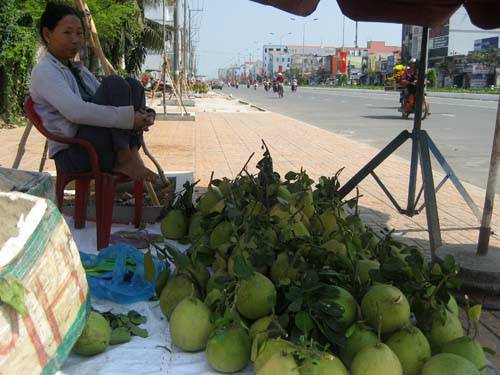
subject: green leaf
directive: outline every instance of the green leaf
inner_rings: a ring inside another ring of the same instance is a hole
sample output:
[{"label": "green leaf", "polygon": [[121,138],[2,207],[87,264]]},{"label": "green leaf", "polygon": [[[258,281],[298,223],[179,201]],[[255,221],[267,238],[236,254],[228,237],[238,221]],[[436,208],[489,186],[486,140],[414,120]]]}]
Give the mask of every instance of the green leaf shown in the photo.
[{"label": "green leaf", "polygon": [[148,336],[148,331],[145,329],[140,328],[137,326],[133,324],[129,324],[129,329],[131,334],[135,336],[138,336],[143,338],[147,338]]},{"label": "green leaf", "polygon": [[19,281],[12,277],[9,276],[5,278],[0,278],[0,300],[10,306],[18,312],[23,316],[27,314],[24,297],[24,289],[22,285]]},{"label": "green leaf", "polygon": [[496,351],[491,348],[487,347],[483,347],[483,351],[488,354],[493,355],[491,356],[496,356]]},{"label": "green leaf", "polygon": [[156,277],[156,271],[152,255],[150,250],[149,250],[145,253],[144,258],[144,276],[146,281],[154,281]]},{"label": "green leaf", "polygon": [[308,335],[310,331],[314,328],[314,323],[308,313],[303,311],[299,311],[295,317],[295,325],[303,332],[307,335]]},{"label": "green leaf", "polygon": [[440,276],[442,275],[442,271],[441,266],[437,263],[435,263],[430,271],[431,275],[436,276]]},{"label": "green leaf", "polygon": [[128,328],[126,327],[120,327],[112,330],[109,344],[112,345],[116,345],[125,343],[130,341],[131,339],[131,334]]},{"label": "green leaf", "polygon": [[256,359],[258,354],[258,341],[260,341],[256,338],[254,338],[252,342],[251,351],[251,360],[253,363]]},{"label": "green leaf", "polygon": [[453,271],[455,268],[455,259],[453,256],[449,255],[447,256],[446,256],[444,261],[443,264],[444,270],[447,272]]},{"label": "green leaf", "polygon": [[482,305],[478,304],[471,307],[470,308],[468,311],[469,319],[474,322],[479,323],[482,309]]},{"label": "green leaf", "polygon": [[234,272],[237,278],[242,279],[242,280],[247,279],[253,276],[254,272],[253,268],[249,265],[248,264],[243,256],[239,255],[235,257],[234,268]]}]

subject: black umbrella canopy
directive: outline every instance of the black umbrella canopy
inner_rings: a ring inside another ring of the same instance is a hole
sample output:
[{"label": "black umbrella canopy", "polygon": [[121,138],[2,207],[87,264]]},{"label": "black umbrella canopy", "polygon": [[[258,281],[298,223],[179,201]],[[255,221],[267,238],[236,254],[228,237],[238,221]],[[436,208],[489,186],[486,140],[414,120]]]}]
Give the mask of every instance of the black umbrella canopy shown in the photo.
[{"label": "black umbrella canopy", "polygon": [[[484,29],[500,28],[500,0],[337,0],[342,12],[351,19],[359,21],[386,22],[417,25],[431,27],[442,25],[462,4],[466,9],[473,24]],[[300,16],[310,15],[317,7],[319,0],[251,0],[262,4],[269,5]]]}]

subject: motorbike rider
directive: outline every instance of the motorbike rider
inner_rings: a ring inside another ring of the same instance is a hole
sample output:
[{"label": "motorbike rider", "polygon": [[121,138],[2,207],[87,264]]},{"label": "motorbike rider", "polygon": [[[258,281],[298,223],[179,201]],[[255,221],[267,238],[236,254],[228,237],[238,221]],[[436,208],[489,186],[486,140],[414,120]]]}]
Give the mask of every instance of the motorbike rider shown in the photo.
[{"label": "motorbike rider", "polygon": [[284,80],[283,74],[280,72],[279,72],[276,79],[277,85],[277,89],[278,93],[282,96]]},{"label": "motorbike rider", "polygon": [[296,78],[294,77],[293,76],[291,83],[291,87],[292,91],[296,91],[298,84],[298,82]]},{"label": "motorbike rider", "polygon": [[[413,108],[417,91],[418,67],[417,60],[413,58],[405,69],[405,72],[402,78],[401,83],[405,89],[401,92],[401,96],[400,101],[402,106],[401,110],[407,113],[411,112]],[[425,107],[429,108],[426,95],[424,92],[424,97],[423,99]],[[405,108],[402,107],[405,102],[406,104]],[[430,112],[427,113],[430,115]]]}]

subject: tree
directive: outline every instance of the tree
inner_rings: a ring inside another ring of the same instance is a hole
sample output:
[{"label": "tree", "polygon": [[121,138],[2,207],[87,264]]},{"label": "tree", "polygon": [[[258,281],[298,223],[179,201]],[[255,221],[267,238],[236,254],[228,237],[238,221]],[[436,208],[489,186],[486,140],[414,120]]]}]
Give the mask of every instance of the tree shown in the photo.
[{"label": "tree", "polygon": [[500,48],[490,49],[486,50],[474,51],[469,52],[467,58],[469,63],[482,63],[496,66],[500,65]]},{"label": "tree", "polygon": [[429,82],[429,86],[431,87],[435,87],[437,80],[437,75],[435,70],[433,69],[429,69],[427,73],[427,79]]}]

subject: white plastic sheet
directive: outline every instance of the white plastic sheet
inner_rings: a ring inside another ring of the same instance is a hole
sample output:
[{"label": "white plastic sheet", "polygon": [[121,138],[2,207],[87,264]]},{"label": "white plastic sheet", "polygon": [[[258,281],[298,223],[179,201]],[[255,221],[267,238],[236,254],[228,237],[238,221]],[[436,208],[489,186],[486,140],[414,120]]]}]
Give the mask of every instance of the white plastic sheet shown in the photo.
[{"label": "white plastic sheet", "polygon": [[[107,301],[92,299],[92,306],[99,311],[111,311],[115,313],[126,313],[130,310],[134,310],[147,317],[147,324],[140,326],[147,329],[149,334],[148,338],[133,337],[129,343],[109,347],[104,353],[91,357],[87,357],[71,354],[56,375],[157,375],[195,375],[214,375],[218,373],[211,369],[208,363],[204,352],[194,353],[185,353],[173,347],[168,329],[168,324],[161,311],[158,302],[143,302],[127,305],[121,305]],[[91,253],[96,253],[95,246],[95,223],[88,222],[86,228],[78,230],[72,229],[72,233],[80,251]],[[255,373],[250,365],[238,374],[244,375]],[[133,228],[120,225],[113,226],[113,231],[126,229],[133,230]],[[160,233],[159,226],[148,226],[147,230],[156,233]],[[179,250],[184,251],[187,247],[168,241]],[[66,218],[70,227],[73,227],[71,218]]]}]

